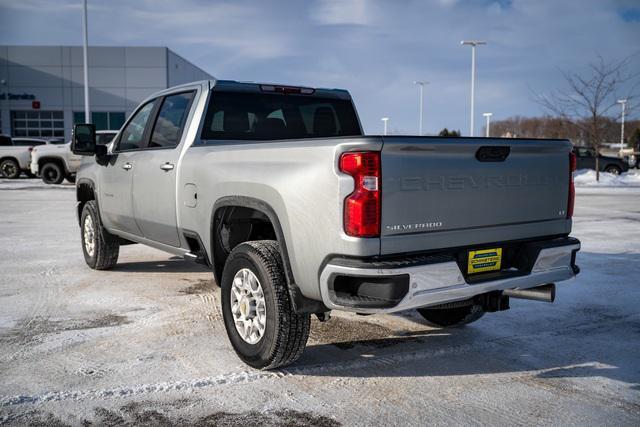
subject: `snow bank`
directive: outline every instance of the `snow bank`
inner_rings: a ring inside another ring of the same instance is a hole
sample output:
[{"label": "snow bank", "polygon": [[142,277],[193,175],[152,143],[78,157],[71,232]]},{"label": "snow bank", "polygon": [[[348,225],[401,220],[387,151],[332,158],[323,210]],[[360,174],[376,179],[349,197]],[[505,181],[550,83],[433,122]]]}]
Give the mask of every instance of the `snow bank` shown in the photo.
[{"label": "snow bank", "polygon": [[577,187],[640,187],[640,174],[637,174],[630,172],[623,173],[619,175],[615,175],[603,172],[600,173],[600,182],[596,181],[596,171],[589,169],[579,169],[574,174],[574,182]]}]

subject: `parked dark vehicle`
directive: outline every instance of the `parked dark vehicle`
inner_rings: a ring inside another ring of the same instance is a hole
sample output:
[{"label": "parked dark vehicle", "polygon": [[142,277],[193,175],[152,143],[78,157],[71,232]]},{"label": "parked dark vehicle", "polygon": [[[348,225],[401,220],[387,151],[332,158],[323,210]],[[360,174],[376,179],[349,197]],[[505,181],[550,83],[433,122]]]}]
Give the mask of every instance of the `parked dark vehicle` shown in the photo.
[{"label": "parked dark vehicle", "polygon": [[[623,172],[627,172],[629,168],[628,162],[618,158],[614,157],[599,155],[599,167],[600,171],[618,175]],[[576,156],[577,164],[577,169],[596,169],[596,161],[595,150],[583,147],[574,147],[573,150]]]}]

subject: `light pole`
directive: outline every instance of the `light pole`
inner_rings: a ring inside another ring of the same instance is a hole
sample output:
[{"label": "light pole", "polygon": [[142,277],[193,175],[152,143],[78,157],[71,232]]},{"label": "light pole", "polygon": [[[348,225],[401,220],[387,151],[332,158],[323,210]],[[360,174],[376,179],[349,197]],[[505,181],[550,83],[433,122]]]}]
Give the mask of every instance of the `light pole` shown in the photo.
[{"label": "light pole", "polygon": [[419,115],[419,135],[422,136],[423,134],[423,102],[424,86],[430,83],[426,81],[414,81],[414,85],[419,85],[420,89],[420,94]]},{"label": "light pole", "polygon": [[622,99],[617,101],[617,103],[621,104],[622,111],[621,114],[621,134],[620,145],[619,154],[621,158],[623,154],[624,140],[624,134],[625,116],[627,99]]},{"label": "light pole", "polygon": [[383,130],[383,135],[387,135],[387,126],[389,119],[388,117],[384,117],[380,119],[382,121],[384,125]]},{"label": "light pole", "polygon": [[484,45],[488,44],[484,41],[474,40],[463,40],[460,45],[470,45],[472,48],[472,57],[471,80],[471,100],[470,123],[470,136],[474,137],[474,112],[475,90],[475,67],[476,47],[480,45]]},{"label": "light pole", "polygon": [[83,0],[83,60],[84,58],[83,67],[84,91],[84,99],[85,123],[91,123],[89,96],[88,71],[88,25],[87,4],[87,0]]},{"label": "light pole", "polygon": [[486,117],[486,135],[485,135],[488,139],[490,136],[490,118],[492,115],[492,113],[491,112],[490,112],[483,113],[483,116]]}]

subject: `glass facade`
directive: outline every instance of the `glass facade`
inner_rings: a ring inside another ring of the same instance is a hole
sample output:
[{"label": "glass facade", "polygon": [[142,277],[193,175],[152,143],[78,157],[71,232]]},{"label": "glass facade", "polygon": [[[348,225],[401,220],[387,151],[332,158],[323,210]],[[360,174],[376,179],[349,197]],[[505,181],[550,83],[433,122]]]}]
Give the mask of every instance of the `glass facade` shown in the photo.
[{"label": "glass facade", "polygon": [[[91,115],[92,119],[92,123],[96,126],[96,130],[119,130],[125,122],[125,112],[92,112]],[[74,120],[74,124],[85,123],[85,116],[84,112],[73,112]]]},{"label": "glass facade", "polygon": [[16,137],[64,137],[64,116],[62,111],[36,111],[30,110],[28,111],[11,111],[11,115],[12,135]]}]

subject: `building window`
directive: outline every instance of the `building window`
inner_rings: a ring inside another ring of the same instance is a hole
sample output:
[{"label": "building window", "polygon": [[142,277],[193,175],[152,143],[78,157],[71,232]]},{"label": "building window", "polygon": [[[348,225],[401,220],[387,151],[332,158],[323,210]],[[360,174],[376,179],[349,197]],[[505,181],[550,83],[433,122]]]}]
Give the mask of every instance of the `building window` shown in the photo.
[{"label": "building window", "polygon": [[[92,112],[91,115],[92,119],[92,123],[96,126],[96,130],[119,130],[125,122],[125,112]],[[85,123],[85,116],[84,112],[74,112],[74,124]]]},{"label": "building window", "polygon": [[11,111],[12,135],[15,137],[64,137],[64,116],[62,111]]}]

